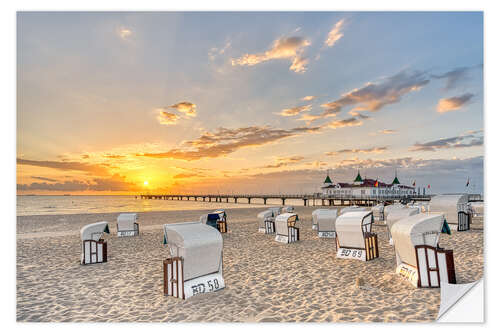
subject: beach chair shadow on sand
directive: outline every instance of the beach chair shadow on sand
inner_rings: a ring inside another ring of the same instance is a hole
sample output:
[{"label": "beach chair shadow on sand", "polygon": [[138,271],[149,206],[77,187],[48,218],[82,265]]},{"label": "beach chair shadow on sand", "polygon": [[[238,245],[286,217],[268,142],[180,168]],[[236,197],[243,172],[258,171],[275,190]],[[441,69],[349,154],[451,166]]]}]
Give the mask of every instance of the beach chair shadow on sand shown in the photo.
[{"label": "beach chair shadow on sand", "polygon": [[164,230],[164,244],[168,245],[170,257],[163,261],[164,294],[184,299],[203,293],[215,292],[225,287],[222,271],[223,259],[223,241],[221,233],[213,227],[199,222],[184,222],[186,223],[165,224],[163,228]]}]

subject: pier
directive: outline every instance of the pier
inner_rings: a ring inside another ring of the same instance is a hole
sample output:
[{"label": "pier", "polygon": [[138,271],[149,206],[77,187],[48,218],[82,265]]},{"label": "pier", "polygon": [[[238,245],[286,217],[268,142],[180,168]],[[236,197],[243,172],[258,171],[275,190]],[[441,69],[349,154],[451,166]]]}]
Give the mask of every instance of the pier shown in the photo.
[{"label": "pier", "polygon": [[281,204],[285,205],[287,200],[302,200],[304,206],[347,206],[351,205],[366,206],[372,206],[382,202],[387,202],[392,203],[395,201],[429,201],[432,195],[396,195],[374,196],[336,196],[334,195],[326,196],[322,194],[140,194],[140,199],[161,200],[196,201],[207,202],[261,204],[267,205],[269,199],[276,199],[281,200]]}]

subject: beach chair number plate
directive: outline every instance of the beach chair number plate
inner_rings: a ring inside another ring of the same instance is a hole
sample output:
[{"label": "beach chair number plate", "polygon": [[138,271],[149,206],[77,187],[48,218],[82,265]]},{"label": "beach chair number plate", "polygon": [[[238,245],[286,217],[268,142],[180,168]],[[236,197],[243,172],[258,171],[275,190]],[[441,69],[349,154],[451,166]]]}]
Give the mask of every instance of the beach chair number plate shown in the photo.
[{"label": "beach chair number plate", "polygon": [[355,249],[339,248],[337,252],[337,258],[356,259],[363,261],[366,261],[366,251],[361,249]]},{"label": "beach chair number plate", "polygon": [[136,231],[118,231],[117,234],[118,237],[136,236],[134,235],[136,235]]},{"label": "beach chair number plate", "polygon": [[336,235],[335,231],[327,232],[323,231],[323,232],[321,231],[317,233],[320,238],[335,238],[336,236]]},{"label": "beach chair number plate", "polygon": [[312,226],[312,230],[317,230],[318,228],[317,224],[313,224]]},{"label": "beach chair number plate", "polygon": [[184,282],[184,288],[185,298],[188,298],[198,294],[206,293],[210,292],[214,292],[224,288],[225,287],[224,280],[221,273],[217,273],[212,274],[190,280]]},{"label": "beach chair number plate", "polygon": [[403,278],[411,283],[414,287],[418,287],[418,273],[417,269],[411,266],[404,264],[400,264],[397,268],[396,270],[397,274],[401,276]]},{"label": "beach chair number plate", "polygon": [[288,236],[284,235],[277,235],[275,239],[275,241],[277,241],[283,243],[288,243],[289,241],[289,240]]}]

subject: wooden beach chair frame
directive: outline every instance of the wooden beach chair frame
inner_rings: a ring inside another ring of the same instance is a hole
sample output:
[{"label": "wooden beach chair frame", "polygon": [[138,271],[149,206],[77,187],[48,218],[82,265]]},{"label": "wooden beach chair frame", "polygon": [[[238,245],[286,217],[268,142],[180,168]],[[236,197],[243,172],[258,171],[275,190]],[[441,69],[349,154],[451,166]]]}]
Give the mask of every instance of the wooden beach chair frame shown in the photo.
[{"label": "wooden beach chair frame", "polygon": [[82,241],[82,254],[83,252],[81,263],[83,265],[107,262],[107,242],[101,238],[97,241],[92,239],[90,240],[86,240]]},{"label": "wooden beach chair frame", "polygon": [[[300,240],[300,235],[299,228],[295,226],[296,222],[298,222],[299,218],[297,214],[291,213],[285,213],[287,214],[291,214],[291,216],[289,217],[295,216],[295,219],[292,221],[288,220],[287,223],[287,234],[280,234],[277,229],[276,227],[275,230],[276,234],[275,241],[276,241],[284,243],[291,243],[296,242]],[[275,219],[274,224],[277,223]],[[277,218],[281,215],[279,215],[275,218]]]},{"label": "wooden beach chair frame", "polygon": [[458,214],[458,220],[457,231],[466,231],[470,230],[471,216],[472,215],[468,212],[464,211],[459,211]]},{"label": "wooden beach chair frame", "polygon": [[[351,257],[356,259],[362,256],[362,252],[361,251],[365,250],[366,256],[366,261],[372,260],[379,257],[378,238],[376,233],[372,232],[372,228],[374,221],[373,212],[368,212],[367,210],[367,214],[363,218],[361,225],[361,230],[364,240],[364,248],[344,246],[341,245],[340,240],[337,232],[336,243],[335,241],[336,248],[336,252],[340,249],[345,252],[343,257],[347,258]],[[369,217],[369,222],[365,224],[365,220]]]}]

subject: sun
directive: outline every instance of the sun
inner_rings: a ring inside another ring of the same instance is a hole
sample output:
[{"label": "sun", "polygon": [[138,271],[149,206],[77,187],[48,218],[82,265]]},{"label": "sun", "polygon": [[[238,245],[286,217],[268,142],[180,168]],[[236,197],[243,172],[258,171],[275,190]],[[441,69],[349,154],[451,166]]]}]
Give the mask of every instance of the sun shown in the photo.
[{"label": "sun", "polygon": [[148,180],[144,181],[144,186],[146,186],[150,183],[147,181]]}]

